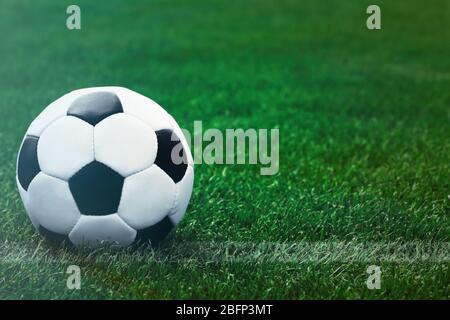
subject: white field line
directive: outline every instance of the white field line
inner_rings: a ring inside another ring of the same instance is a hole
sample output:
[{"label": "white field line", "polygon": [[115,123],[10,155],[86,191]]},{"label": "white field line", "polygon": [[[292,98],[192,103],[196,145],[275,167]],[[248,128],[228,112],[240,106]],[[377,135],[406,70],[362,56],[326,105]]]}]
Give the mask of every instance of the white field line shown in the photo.
[{"label": "white field line", "polygon": [[112,262],[117,259],[122,260],[126,259],[131,263],[137,263],[147,261],[213,263],[235,262],[254,263],[329,263],[333,262],[352,263],[386,262],[391,263],[450,263],[450,242],[423,242],[419,241],[407,242],[356,242],[323,241],[321,242],[287,242],[283,243],[273,242],[252,243],[248,242],[189,242],[179,243],[173,242],[165,247],[154,250],[149,247],[137,249],[116,250],[102,249],[90,254],[84,253],[78,256],[77,252],[70,254],[64,253],[59,256],[57,251],[51,254],[45,247],[37,244],[34,248],[20,246],[9,243],[0,245],[0,263],[31,262],[51,263],[69,261],[74,259],[96,262]]}]

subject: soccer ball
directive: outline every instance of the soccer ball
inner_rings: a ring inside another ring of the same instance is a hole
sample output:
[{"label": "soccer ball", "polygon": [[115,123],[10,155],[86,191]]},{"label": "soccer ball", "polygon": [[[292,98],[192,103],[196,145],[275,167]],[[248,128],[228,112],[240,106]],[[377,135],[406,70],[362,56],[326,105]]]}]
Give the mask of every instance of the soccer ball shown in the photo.
[{"label": "soccer ball", "polygon": [[22,142],[17,161],[16,181],[26,211],[32,223],[45,238],[54,243],[72,245],[79,247],[95,248],[103,245],[123,247],[133,244],[146,243],[158,244],[178,224],[184,215],[192,192],[194,175],[193,160],[186,140],[176,121],[159,105],[147,97],[122,87],[100,87],[75,90],[54,101],[31,123]]}]

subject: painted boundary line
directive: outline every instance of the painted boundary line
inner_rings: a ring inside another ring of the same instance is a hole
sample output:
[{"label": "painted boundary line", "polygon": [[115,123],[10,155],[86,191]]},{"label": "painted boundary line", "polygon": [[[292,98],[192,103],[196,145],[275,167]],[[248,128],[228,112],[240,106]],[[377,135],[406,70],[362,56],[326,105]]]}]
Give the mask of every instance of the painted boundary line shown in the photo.
[{"label": "painted boundary line", "polygon": [[[78,258],[94,262],[111,261],[115,259],[127,258],[131,263],[158,261],[170,263],[177,262],[212,263],[323,263],[339,262],[344,263],[367,263],[378,262],[401,263],[450,263],[450,242],[423,242],[419,241],[407,242],[358,242],[354,241],[346,242],[330,241],[328,242],[264,242],[260,243],[244,242],[197,242],[171,243],[162,248],[154,250],[150,247],[141,248],[137,250],[127,249],[121,250],[101,249],[91,253],[79,253]],[[60,257],[48,251],[44,246],[37,245],[34,249],[22,247],[8,243],[0,245],[0,263],[29,262],[39,262],[48,263],[73,259],[74,255],[63,251]]]}]

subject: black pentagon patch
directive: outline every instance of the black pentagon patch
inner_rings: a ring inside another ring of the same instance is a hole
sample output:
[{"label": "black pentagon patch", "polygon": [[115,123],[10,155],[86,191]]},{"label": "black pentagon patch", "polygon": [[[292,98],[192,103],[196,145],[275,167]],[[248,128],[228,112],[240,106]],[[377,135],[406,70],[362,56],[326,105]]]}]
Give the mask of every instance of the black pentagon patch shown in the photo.
[{"label": "black pentagon patch", "polygon": [[170,232],[174,227],[174,225],[168,216],[167,216],[154,225],[148,227],[140,230],[137,230],[137,234],[135,239],[135,243],[139,245],[140,244],[144,244],[149,242],[153,245],[159,244]]},{"label": "black pentagon patch", "polygon": [[74,247],[74,246],[67,235],[60,234],[49,230],[42,226],[39,226],[38,231],[48,242],[54,245],[60,246],[62,245],[66,247]]},{"label": "black pentagon patch", "polygon": [[30,184],[33,179],[40,171],[37,154],[37,146],[39,138],[35,136],[26,136],[21,148],[19,152],[17,174],[18,172],[18,179],[23,189],[27,190]]},{"label": "black pentagon patch", "polygon": [[87,94],[76,99],[71,105],[68,110],[67,114],[73,116],[77,117],[89,123],[94,126],[102,120],[111,115],[117,113],[123,112],[122,104],[116,94],[109,92],[96,92]]},{"label": "black pentagon patch", "polygon": [[180,157],[181,163],[175,164],[172,160],[171,156],[173,148],[179,144],[180,147],[181,145],[180,139],[170,130],[165,129],[156,131],[158,146],[157,155],[155,160],[155,164],[163,170],[166,174],[170,176],[175,183],[179,182],[183,177],[187,169],[187,157],[184,148],[181,149]]},{"label": "black pentagon patch", "polygon": [[94,161],[84,167],[69,179],[69,187],[80,212],[86,215],[95,215],[95,216],[111,214],[117,212],[120,201],[124,178],[119,174],[105,165],[97,161]]}]

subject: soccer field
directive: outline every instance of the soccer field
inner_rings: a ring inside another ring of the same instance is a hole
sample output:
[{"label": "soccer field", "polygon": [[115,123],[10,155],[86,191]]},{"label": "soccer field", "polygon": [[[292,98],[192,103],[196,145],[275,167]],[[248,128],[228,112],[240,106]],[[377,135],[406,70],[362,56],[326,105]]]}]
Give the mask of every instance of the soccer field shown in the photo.
[{"label": "soccer field", "polygon": [[[0,6],[0,27],[4,34],[0,50],[0,299],[180,299],[184,298],[249,299],[356,299],[450,299],[450,27],[450,3],[446,1],[376,1],[382,11],[382,30],[366,29],[366,9],[371,1],[257,0],[204,0],[110,1],[106,4],[77,1],[81,9],[81,30],[66,29],[67,3],[3,0]],[[14,181],[17,152],[28,125],[49,103],[73,89],[106,85],[126,87],[152,98],[173,115],[181,127],[192,130],[194,121],[201,120],[204,128],[280,129],[280,166],[277,175],[260,175],[261,165],[196,165],[193,195],[184,220],[161,248],[144,247],[117,251],[106,249],[90,253],[52,247],[35,231],[24,210]],[[69,290],[66,284],[70,264],[81,268],[81,290]],[[373,264],[381,268],[381,288],[369,290],[367,268]]]}]

